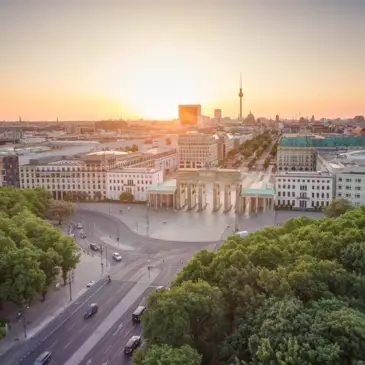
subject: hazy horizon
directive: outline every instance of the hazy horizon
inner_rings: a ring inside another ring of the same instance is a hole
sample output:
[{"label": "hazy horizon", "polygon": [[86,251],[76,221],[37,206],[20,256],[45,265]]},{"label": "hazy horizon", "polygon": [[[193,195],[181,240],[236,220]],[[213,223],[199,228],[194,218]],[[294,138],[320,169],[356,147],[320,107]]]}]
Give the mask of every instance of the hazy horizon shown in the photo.
[{"label": "hazy horizon", "polygon": [[222,109],[222,115],[237,118],[239,110],[239,78],[242,71],[244,116],[252,110],[254,116],[272,118],[277,114],[284,118],[315,115],[316,119],[323,118],[351,118],[365,113],[365,70],[363,66],[365,58],[365,1],[361,0],[275,0],[226,0],[175,1],[159,0],[106,0],[102,2],[94,0],[65,0],[61,2],[42,0],[2,0],[0,4],[0,35],[2,47],[0,74],[2,85],[0,92],[0,120],[18,120],[20,114],[23,120],[94,120],[114,118],[135,119],[172,119],[177,117],[178,104],[202,104],[202,114],[212,116],[215,108]]}]

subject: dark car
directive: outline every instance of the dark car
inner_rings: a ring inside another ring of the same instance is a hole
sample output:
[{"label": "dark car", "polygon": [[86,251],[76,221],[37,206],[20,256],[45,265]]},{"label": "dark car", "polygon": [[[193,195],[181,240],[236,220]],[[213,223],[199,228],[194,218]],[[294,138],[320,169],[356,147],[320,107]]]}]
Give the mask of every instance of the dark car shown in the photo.
[{"label": "dark car", "polygon": [[95,303],[93,303],[89,305],[84,315],[84,318],[88,318],[93,316],[93,315],[97,313],[98,309],[98,305]]},{"label": "dark car", "polygon": [[141,342],[141,337],[139,336],[132,336],[128,341],[124,349],[124,353],[127,355],[131,355],[134,351],[136,349],[140,346]]},{"label": "dark car", "polygon": [[135,322],[140,322],[142,314],[143,314],[146,309],[146,307],[144,306],[139,306],[139,308],[138,306],[134,312],[133,312],[132,316],[132,320]]},{"label": "dark car", "polygon": [[40,355],[39,355],[34,363],[34,365],[45,365],[50,363],[51,361],[51,352],[45,351],[47,352],[44,352]]},{"label": "dark car", "polygon": [[94,251],[99,251],[100,249],[101,248],[97,245],[93,243],[90,243],[89,245],[90,249],[92,249]]}]

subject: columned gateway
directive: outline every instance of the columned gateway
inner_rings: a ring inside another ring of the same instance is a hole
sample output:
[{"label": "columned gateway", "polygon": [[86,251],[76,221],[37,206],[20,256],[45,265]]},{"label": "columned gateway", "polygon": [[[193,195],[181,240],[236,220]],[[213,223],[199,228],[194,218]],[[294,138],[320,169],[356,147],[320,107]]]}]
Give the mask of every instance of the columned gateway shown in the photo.
[{"label": "columned gateway", "polygon": [[274,189],[270,188],[253,189],[249,189],[245,188],[247,189],[242,189],[240,199],[240,203],[239,212],[244,213],[248,215],[254,213],[270,211],[274,210]]},{"label": "columned gateway", "polygon": [[221,208],[221,192],[224,197],[223,200],[223,208],[226,213],[232,208],[231,191],[234,187],[236,191],[236,201],[233,203],[236,210],[239,206],[239,199],[241,187],[241,173],[239,170],[229,169],[180,169],[177,171],[176,182],[176,192],[177,192],[175,209],[180,209],[187,207],[188,210],[193,209],[197,206],[199,211],[204,210],[207,205],[206,196],[206,184],[213,184],[213,197],[212,208],[214,212]]}]

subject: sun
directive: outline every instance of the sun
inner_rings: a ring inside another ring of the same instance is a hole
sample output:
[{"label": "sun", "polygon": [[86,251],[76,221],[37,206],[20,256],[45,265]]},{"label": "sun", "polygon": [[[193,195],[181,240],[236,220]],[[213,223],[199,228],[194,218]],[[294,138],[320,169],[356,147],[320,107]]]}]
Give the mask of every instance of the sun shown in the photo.
[{"label": "sun", "polygon": [[186,69],[183,65],[168,59],[163,62],[159,59],[154,61],[153,60],[136,62],[128,71],[118,83],[118,87],[111,87],[110,90],[114,90],[113,98],[122,100],[128,111],[145,119],[172,119],[177,117],[179,104],[199,104],[202,102],[201,93],[197,84],[198,76],[190,69]]}]

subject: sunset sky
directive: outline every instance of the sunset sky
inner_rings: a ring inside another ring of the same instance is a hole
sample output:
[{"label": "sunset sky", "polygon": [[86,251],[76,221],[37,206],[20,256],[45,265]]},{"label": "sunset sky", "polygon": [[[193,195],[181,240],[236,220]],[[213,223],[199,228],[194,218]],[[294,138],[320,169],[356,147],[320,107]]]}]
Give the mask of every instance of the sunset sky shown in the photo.
[{"label": "sunset sky", "polygon": [[0,0],[0,120],[17,120],[20,114],[24,120],[74,120],[108,118],[143,118],[164,119],[177,117],[178,105],[186,103],[202,104],[203,115],[213,115],[213,108],[221,108],[224,116],[237,117],[239,110],[238,97],[240,72],[242,72],[244,98],[243,103],[244,115],[251,110],[257,116],[273,117],[278,113],[283,117],[305,116],[328,117],[352,117],[358,114],[365,114],[365,0],[61,0]]}]

